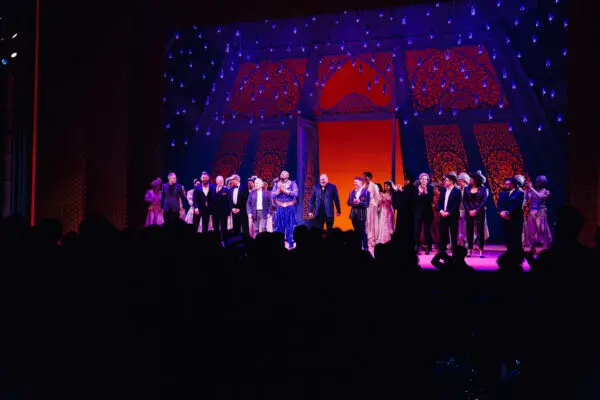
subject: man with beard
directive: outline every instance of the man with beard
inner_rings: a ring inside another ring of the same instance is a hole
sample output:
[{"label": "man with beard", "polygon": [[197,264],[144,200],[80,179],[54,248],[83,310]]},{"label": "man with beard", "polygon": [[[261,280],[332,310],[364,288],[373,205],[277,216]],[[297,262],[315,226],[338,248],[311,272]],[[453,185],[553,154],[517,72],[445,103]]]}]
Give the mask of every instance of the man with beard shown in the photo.
[{"label": "man with beard", "polygon": [[287,171],[282,171],[280,175],[280,180],[277,185],[273,190],[273,195],[275,200],[276,208],[275,231],[284,234],[287,243],[290,249],[294,247],[294,242],[293,235],[296,224],[296,205],[299,190],[297,184],[293,181],[289,179],[290,175]]},{"label": "man with beard", "polygon": [[205,233],[208,231],[210,218],[214,204],[215,198],[215,189],[214,185],[210,184],[210,177],[207,172],[203,172],[200,180],[200,184],[196,186],[193,198],[196,218],[200,218],[202,223],[202,232]]}]

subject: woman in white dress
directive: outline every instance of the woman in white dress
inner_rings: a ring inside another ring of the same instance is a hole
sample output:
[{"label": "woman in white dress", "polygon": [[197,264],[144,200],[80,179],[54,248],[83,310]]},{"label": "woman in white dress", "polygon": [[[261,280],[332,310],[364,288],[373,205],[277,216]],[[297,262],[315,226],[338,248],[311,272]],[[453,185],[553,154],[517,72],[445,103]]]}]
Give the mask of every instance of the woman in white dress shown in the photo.
[{"label": "woman in white dress", "polygon": [[193,194],[195,189],[194,189],[196,185],[199,181],[195,178],[193,181],[193,188],[190,190],[188,190],[186,195],[189,206],[189,209],[185,217],[184,221],[188,224],[193,224],[194,211],[193,200]]}]

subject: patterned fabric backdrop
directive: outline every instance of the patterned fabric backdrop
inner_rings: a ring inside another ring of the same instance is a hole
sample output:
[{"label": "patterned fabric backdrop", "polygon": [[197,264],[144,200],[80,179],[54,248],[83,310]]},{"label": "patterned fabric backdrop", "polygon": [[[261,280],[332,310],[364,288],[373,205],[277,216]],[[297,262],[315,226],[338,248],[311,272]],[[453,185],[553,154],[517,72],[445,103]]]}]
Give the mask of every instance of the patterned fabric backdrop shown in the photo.
[{"label": "patterned fabric backdrop", "polygon": [[261,117],[261,111],[264,117],[273,117],[291,113],[297,110],[300,94],[300,90],[304,83],[306,67],[306,58],[286,59],[275,62],[266,60],[257,63],[251,62],[244,62],[239,67],[236,78],[229,95],[226,94],[226,101],[224,109],[225,118],[231,118],[235,115],[241,117]]},{"label": "patterned fabric backdrop", "polygon": [[502,91],[498,77],[484,46],[475,46],[456,47],[445,50],[434,49],[412,50],[406,51],[406,67],[411,88],[413,105],[418,110],[438,110],[440,106],[445,110],[450,110],[453,106],[458,110],[477,108],[505,107],[509,104]]},{"label": "patterned fabric backdrop", "polygon": [[480,124],[474,125],[474,132],[476,140],[483,163],[487,171],[488,184],[493,194],[495,204],[497,205],[498,196],[502,189],[505,179],[519,174],[523,175],[528,179],[524,162],[515,138],[509,131],[508,123],[500,123],[498,124]]},{"label": "patterned fabric backdrop", "polygon": [[[285,169],[289,142],[289,131],[281,130],[272,130],[270,131],[261,131],[259,134],[259,142],[258,149],[255,155],[254,160],[253,174],[268,182],[272,182],[273,178],[278,177],[283,169]],[[295,180],[295,176],[291,176],[291,180]]]},{"label": "patterned fabric backdrop", "polygon": [[304,181],[303,206],[302,213],[302,217],[305,221],[309,219],[308,212],[309,202],[313,188],[316,183],[316,173],[315,168],[316,154],[316,131],[311,127],[305,126],[303,129],[305,133],[305,150],[303,156],[306,161],[306,167]]},{"label": "patterned fabric backdrop", "polygon": [[333,114],[364,113],[376,111],[392,111],[394,107],[394,75],[392,54],[388,52],[367,53],[356,57],[345,55],[324,56],[318,67],[318,77],[316,81],[310,82],[314,87],[313,91],[318,93],[318,99],[315,109],[316,114]]},{"label": "patterned fabric backdrop", "polygon": [[458,125],[451,125],[424,126],[424,135],[428,162],[431,172],[431,177],[434,182],[442,181],[443,176],[453,171],[459,173],[468,171],[468,160],[463,141]]},{"label": "patterned fabric backdrop", "polygon": [[213,169],[213,177],[220,175],[226,178],[235,173],[239,173],[240,168],[244,158],[248,143],[249,137],[249,132],[224,132],[221,136],[220,148],[217,153]]}]

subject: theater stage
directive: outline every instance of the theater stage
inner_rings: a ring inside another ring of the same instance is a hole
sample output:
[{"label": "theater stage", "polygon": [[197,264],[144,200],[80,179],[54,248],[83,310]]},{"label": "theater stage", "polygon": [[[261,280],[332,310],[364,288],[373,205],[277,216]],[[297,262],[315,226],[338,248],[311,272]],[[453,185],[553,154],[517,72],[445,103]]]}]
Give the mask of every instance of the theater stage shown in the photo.
[{"label": "theater stage", "polygon": [[[476,270],[486,272],[498,270],[497,259],[506,249],[503,245],[487,245],[484,254],[485,258],[481,259],[478,255],[478,251],[473,251],[476,256],[466,259],[467,264]],[[431,263],[432,260],[436,253],[432,252],[429,256],[423,254],[419,256],[419,263],[422,268],[426,270],[436,270]],[[529,273],[530,267],[526,260],[523,265],[523,270]]]}]

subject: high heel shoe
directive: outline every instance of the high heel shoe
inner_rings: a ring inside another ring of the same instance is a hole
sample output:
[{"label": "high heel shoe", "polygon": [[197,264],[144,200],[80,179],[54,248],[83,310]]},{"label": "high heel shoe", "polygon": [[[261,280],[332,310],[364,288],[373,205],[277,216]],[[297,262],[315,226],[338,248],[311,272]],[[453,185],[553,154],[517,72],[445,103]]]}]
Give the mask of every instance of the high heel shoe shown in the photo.
[{"label": "high heel shoe", "polygon": [[479,258],[484,258],[483,251],[484,250],[480,250],[479,253],[480,253]]},{"label": "high heel shoe", "polygon": [[471,257],[472,253],[472,251],[470,248],[467,253],[466,257]]}]

